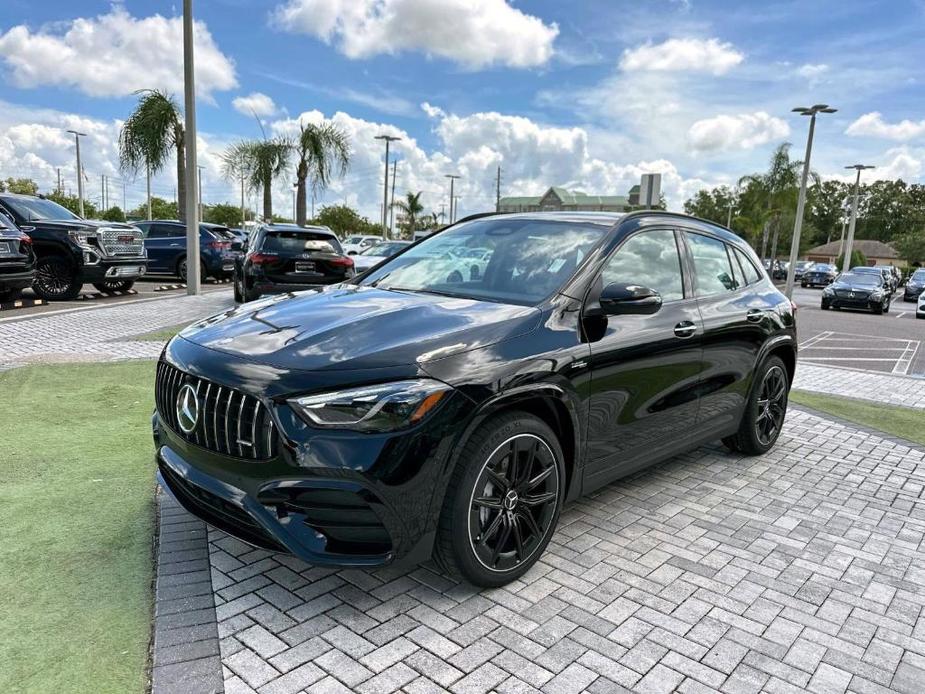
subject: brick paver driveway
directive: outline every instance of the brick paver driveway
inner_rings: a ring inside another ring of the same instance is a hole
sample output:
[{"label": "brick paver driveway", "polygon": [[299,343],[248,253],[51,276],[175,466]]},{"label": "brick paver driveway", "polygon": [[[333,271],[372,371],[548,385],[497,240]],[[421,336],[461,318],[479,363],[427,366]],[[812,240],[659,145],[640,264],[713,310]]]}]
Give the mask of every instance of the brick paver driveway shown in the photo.
[{"label": "brick paver driveway", "polygon": [[211,564],[226,692],[486,692],[548,692],[795,691],[834,692],[925,691],[925,548],[921,545],[925,528],[923,452],[804,412],[791,411],[784,434],[774,451],[760,458],[741,458],[716,447],[705,448],[607,488],[566,508],[546,556],[525,578],[504,589],[480,591],[448,580],[432,567],[370,573],[312,568],[293,558],[255,550],[219,532],[210,531]]}]

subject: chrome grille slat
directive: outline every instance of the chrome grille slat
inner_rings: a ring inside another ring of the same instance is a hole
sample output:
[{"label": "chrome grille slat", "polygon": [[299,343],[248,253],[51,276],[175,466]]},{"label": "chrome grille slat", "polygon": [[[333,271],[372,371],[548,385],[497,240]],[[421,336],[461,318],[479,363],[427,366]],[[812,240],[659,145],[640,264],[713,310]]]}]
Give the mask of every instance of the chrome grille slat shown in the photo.
[{"label": "chrome grille slat", "polygon": [[[100,247],[104,254],[111,257],[116,256],[140,256],[143,252],[143,234],[137,228],[102,228],[97,231],[97,236]],[[129,237],[133,237],[131,242],[120,241],[120,237]]]},{"label": "chrome grille slat", "polygon": [[[155,401],[160,420],[178,435],[190,443],[215,452],[252,460],[266,460],[276,456],[276,428],[269,410],[260,399],[183,372],[166,362],[158,362],[155,381]],[[196,390],[200,410],[196,428],[189,434],[185,434],[180,430],[176,412],[176,399],[181,388],[186,382]],[[249,443],[241,435],[250,431]],[[245,420],[245,416],[251,417],[250,423]]]}]

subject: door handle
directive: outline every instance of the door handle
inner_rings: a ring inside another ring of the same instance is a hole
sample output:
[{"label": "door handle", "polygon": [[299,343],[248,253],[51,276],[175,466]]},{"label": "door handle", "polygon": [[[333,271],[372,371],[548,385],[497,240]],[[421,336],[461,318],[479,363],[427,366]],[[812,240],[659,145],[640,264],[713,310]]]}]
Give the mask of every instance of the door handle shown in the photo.
[{"label": "door handle", "polygon": [[746,319],[750,322],[760,322],[764,316],[765,312],[759,309],[752,309],[746,312]]},{"label": "door handle", "polygon": [[674,334],[678,337],[684,339],[692,337],[696,331],[696,325],[690,321],[681,321],[674,328]]},{"label": "door handle", "polygon": [[170,247],[178,247],[181,245],[178,243],[172,243],[171,242]]},{"label": "door handle", "polygon": [[21,225],[20,224],[19,229],[24,232],[30,232],[35,230],[36,228],[35,226],[27,225]]}]

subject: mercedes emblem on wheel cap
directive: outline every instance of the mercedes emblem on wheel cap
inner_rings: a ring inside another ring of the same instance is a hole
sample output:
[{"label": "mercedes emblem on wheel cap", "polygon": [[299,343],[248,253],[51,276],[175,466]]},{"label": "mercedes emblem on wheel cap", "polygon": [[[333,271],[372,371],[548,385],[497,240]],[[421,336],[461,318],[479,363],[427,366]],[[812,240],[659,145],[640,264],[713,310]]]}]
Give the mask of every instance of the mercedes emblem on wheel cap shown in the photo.
[{"label": "mercedes emblem on wheel cap", "polygon": [[179,426],[183,433],[190,434],[194,431],[198,423],[199,411],[199,404],[196,390],[189,384],[185,384],[178,392],[176,404],[176,413]]}]

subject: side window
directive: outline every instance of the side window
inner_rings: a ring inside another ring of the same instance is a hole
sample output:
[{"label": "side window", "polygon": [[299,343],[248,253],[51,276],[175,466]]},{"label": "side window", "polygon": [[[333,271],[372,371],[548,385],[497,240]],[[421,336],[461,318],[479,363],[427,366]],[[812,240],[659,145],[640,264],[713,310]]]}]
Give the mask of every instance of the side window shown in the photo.
[{"label": "side window", "polygon": [[731,246],[733,252],[739,263],[743,271],[746,284],[751,284],[762,279],[762,274],[755,266],[744,252]]},{"label": "side window", "polygon": [[726,244],[718,239],[699,234],[684,232],[690,248],[694,266],[696,295],[701,296],[709,296],[734,291],[737,287],[731,265],[726,250]]},{"label": "side window", "polygon": [[604,286],[611,283],[634,284],[645,286],[658,291],[665,302],[683,298],[683,285],[680,258],[675,238],[674,231],[665,229],[641,232],[631,237],[620,246],[607,262],[603,270],[602,277]]}]

